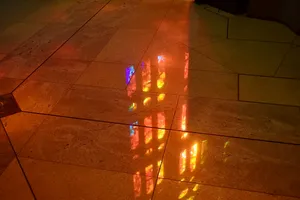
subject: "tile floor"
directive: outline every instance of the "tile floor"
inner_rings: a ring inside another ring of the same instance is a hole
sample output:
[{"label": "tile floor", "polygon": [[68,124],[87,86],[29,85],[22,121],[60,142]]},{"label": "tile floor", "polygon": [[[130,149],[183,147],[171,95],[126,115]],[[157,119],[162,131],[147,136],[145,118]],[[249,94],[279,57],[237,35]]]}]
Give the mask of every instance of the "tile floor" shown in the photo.
[{"label": "tile floor", "polygon": [[192,0],[54,0],[48,3],[31,0],[21,13],[14,9],[15,17],[6,23],[0,31],[0,95],[13,94],[21,111],[1,118],[0,131],[0,200],[122,200],[173,200],[177,199],[194,200],[300,200],[300,39],[284,25],[274,22],[235,16],[206,5],[195,5]]}]

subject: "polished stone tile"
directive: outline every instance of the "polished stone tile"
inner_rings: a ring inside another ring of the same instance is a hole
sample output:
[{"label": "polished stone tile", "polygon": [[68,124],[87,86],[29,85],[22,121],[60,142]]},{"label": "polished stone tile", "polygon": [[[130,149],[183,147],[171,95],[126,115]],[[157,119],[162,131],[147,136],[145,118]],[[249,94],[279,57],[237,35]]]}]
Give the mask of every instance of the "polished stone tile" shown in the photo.
[{"label": "polished stone tile", "polygon": [[138,198],[139,199],[150,199],[152,194],[153,186],[155,179],[154,177],[146,177],[142,176],[138,173],[135,175],[99,170],[73,166],[69,165],[55,164],[56,163],[38,161],[29,159],[21,159],[22,164],[37,198],[38,199],[48,200],[59,199],[70,200],[68,199],[79,200],[83,199],[88,200],[104,199],[125,200]]},{"label": "polished stone tile", "polygon": [[13,151],[10,144],[5,132],[5,131],[1,123],[0,124],[0,154],[5,155],[13,154]]},{"label": "polished stone tile", "polygon": [[1,78],[0,76],[0,95],[2,95],[10,93],[20,84],[22,80],[18,79],[7,78],[3,77]]},{"label": "polished stone tile", "polygon": [[299,124],[300,116],[299,108],[282,106],[230,101],[208,99],[206,98],[191,98],[181,97],[178,104],[175,117],[172,128],[177,130],[198,132],[202,133],[217,134],[229,136],[276,141],[300,144],[300,126]]},{"label": "polished stone tile", "polygon": [[149,47],[143,58],[143,62],[150,62],[151,65],[158,65],[163,60],[163,65],[167,68],[174,68],[172,67],[180,68],[184,68],[202,70],[207,71],[228,72],[232,72],[223,66],[217,63],[196,51],[190,48],[186,45],[175,41],[171,39],[167,36],[161,35],[157,35],[152,42]]},{"label": "polished stone tile", "polygon": [[244,41],[240,40],[223,40],[222,42],[218,42],[207,45],[198,49],[199,51],[213,60],[223,65],[227,68],[237,73],[243,74],[264,75],[269,76],[273,76],[275,73],[290,45],[288,44],[268,43],[264,42]]},{"label": "polished stone tile", "polygon": [[285,57],[277,72],[276,76],[279,77],[295,78],[300,79],[300,56],[299,58],[300,52],[300,47],[293,47],[295,48],[291,48]]},{"label": "polished stone tile", "polygon": [[65,42],[77,31],[80,26],[76,25],[65,24],[59,23],[50,23],[42,29],[35,34],[29,39],[20,46],[13,51],[14,56],[15,55],[32,56],[38,56],[43,58],[47,58],[52,54]]},{"label": "polished stone tile", "polygon": [[205,9],[209,11],[224,17],[229,18],[235,17],[235,15],[224,11],[219,9],[215,7],[213,7],[209,5],[208,5],[204,7],[206,8]]},{"label": "polished stone tile", "polygon": [[77,33],[61,48],[54,54],[54,57],[66,59],[73,59],[93,61],[112,37],[117,29],[109,27],[105,27],[101,25],[96,25],[87,25]]},{"label": "polished stone tile", "polygon": [[9,53],[13,50],[19,46],[37,32],[44,27],[43,26],[43,25],[39,23],[27,23],[22,22],[14,24],[12,26],[8,27],[5,31],[0,33],[0,44],[1,42],[0,48],[0,52],[3,53]]},{"label": "polished stone tile", "polygon": [[[16,152],[19,153],[24,146],[29,140],[36,131],[43,121],[45,117],[42,115],[32,114],[20,112],[13,115],[11,115],[1,119],[3,123],[5,129]],[[17,126],[15,125],[18,124]]]},{"label": "polished stone tile", "polygon": [[239,96],[240,100],[268,103],[280,104],[287,105],[300,106],[300,80],[285,79],[277,78],[262,77],[250,76],[240,76],[239,81]]},{"label": "polished stone tile", "polygon": [[300,146],[296,145],[287,145],[283,144],[231,138],[179,132],[171,132],[169,140],[167,145],[162,168],[160,172],[160,177],[177,180],[185,180],[191,182],[201,183],[215,186],[261,192],[278,195],[282,195],[300,197],[300,191],[298,190],[300,182],[299,172],[300,168],[300,155],[295,152],[300,152]]},{"label": "polished stone tile", "polygon": [[139,62],[147,48],[152,39],[154,35],[154,31],[150,30],[136,30],[124,29],[120,29],[111,39],[106,46],[105,46],[95,60],[101,61],[112,62],[119,62],[129,64],[134,64]]},{"label": "polished stone tile", "polygon": [[116,1],[112,1],[103,8],[96,16],[92,18],[90,22],[87,24],[91,26],[96,25],[101,25],[107,27],[119,27],[123,24],[125,19],[127,18],[129,13],[135,11],[135,8],[139,5],[140,1],[122,0],[114,0]]},{"label": "polished stone tile", "polygon": [[161,23],[164,18],[168,8],[167,4],[163,4],[161,1],[159,4],[151,4],[143,2],[142,1],[141,5],[137,6],[133,11],[127,14],[128,16],[123,21],[121,28],[138,29],[148,29],[157,30]]},{"label": "polished stone tile", "polygon": [[58,83],[62,83],[71,84],[76,82],[76,81],[87,67],[88,67],[89,62],[77,61],[68,60],[56,59],[52,59],[52,58],[49,60],[40,67],[29,79],[30,80],[42,81]]},{"label": "polished stone tile", "polygon": [[158,172],[159,164],[162,158],[165,145],[168,135],[168,131],[163,129],[157,129],[145,127],[139,127],[132,125],[122,125],[87,121],[64,118],[48,117],[23,149],[19,156],[68,164],[71,164],[96,168],[107,170],[130,173],[134,174],[138,170],[142,175],[146,175],[145,168],[151,164],[153,176],[157,176]]},{"label": "polished stone tile", "polygon": [[69,86],[64,84],[59,84],[46,82],[34,81],[27,81],[21,85],[13,94],[20,107],[22,111],[30,111],[34,112],[47,113],[51,111],[52,109],[62,96]]},{"label": "polished stone tile", "polygon": [[34,198],[29,188],[22,172],[16,160],[17,159],[14,159],[5,171],[0,178],[0,196],[1,200],[11,200],[15,199],[30,200],[34,200]]},{"label": "polished stone tile", "polygon": [[[2,174],[5,170],[6,170],[10,163],[14,158],[14,155],[12,151],[11,153],[7,153],[3,154],[0,153],[0,178]],[[1,192],[1,188],[0,190]],[[1,194],[0,196],[1,198]]]},{"label": "polished stone tile", "polygon": [[[131,124],[138,121],[146,126],[155,127],[166,128],[170,127],[176,105],[177,97],[176,95],[162,95],[151,93],[144,93],[136,92],[133,90],[115,90],[107,88],[93,88],[81,86],[75,86],[65,94],[55,107],[51,113],[60,115],[99,120],[114,122]],[[162,120],[156,121],[158,114]],[[158,121],[164,122],[162,124]]]},{"label": "polished stone tile", "polygon": [[237,90],[238,84],[237,79],[237,75],[233,74],[211,72],[207,71],[203,71],[189,70],[185,68],[169,68],[164,65],[164,61],[160,61],[160,63],[156,66],[151,66],[147,64],[140,66],[130,84],[136,84],[137,90],[141,91],[148,90],[151,92],[163,93],[168,94],[177,94],[191,96],[196,96],[216,98],[225,99],[232,99],[237,100]]},{"label": "polished stone tile", "polygon": [[289,28],[282,24],[274,21],[270,21],[257,19],[238,16],[229,19],[229,31],[228,29],[229,38],[241,39],[252,40],[265,41],[284,42],[288,42],[288,43],[292,42],[295,37],[295,35]]},{"label": "polished stone tile", "polygon": [[129,65],[123,64],[104,63],[98,62],[94,62],[90,64],[90,65],[84,72],[80,77],[76,83],[77,84],[82,85],[86,85],[104,87],[121,89],[125,89],[127,85],[126,79],[126,75],[127,71],[131,69],[134,71],[134,67]]},{"label": "polished stone tile", "polygon": [[253,200],[299,200],[297,198],[278,196],[261,193],[238,190],[226,188],[203,185],[196,183],[191,183],[161,179],[156,182],[161,183],[156,186],[154,197],[154,200],[176,199],[199,200],[205,199],[208,200],[238,200],[242,199]]},{"label": "polished stone tile", "polygon": [[0,63],[0,75],[3,77],[13,78],[20,79],[24,79],[28,77],[36,68],[40,66],[44,60],[45,59],[38,57],[26,56],[22,56],[16,55],[18,56],[8,56],[1,60]]}]

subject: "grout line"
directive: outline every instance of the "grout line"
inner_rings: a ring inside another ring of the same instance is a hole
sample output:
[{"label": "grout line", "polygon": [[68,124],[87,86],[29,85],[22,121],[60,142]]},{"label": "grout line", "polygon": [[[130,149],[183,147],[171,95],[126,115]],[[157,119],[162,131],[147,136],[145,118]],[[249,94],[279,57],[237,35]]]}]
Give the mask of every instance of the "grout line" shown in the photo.
[{"label": "grout line", "polygon": [[267,43],[282,44],[291,44],[291,42],[286,42],[272,41],[261,40],[249,39],[235,38],[230,38],[230,37],[226,39],[230,40],[243,41],[254,42]]},{"label": "grout line", "polygon": [[67,39],[52,53],[34,70],[15,88],[11,93],[15,92],[18,88],[34,74],[37,70],[53,56],[59,49],[63,46],[76,34],[81,30],[82,30],[84,26],[96,16],[104,7],[112,1],[113,0],[109,0],[104,4],[103,5],[94,15],[93,15],[80,27]]},{"label": "grout line", "polygon": [[188,181],[183,181],[171,178],[162,178],[165,180],[176,182],[191,184],[197,184],[205,186],[213,187],[218,188],[227,189],[241,191],[249,192],[254,193],[269,195],[273,196],[282,197],[290,197],[299,199],[298,198],[300,197],[296,196],[286,195],[274,194],[274,193],[258,191],[246,189],[241,189],[227,186],[221,185],[217,185],[206,183],[201,183],[201,181],[197,182],[193,181],[192,182]]},{"label": "grout line", "polygon": [[265,105],[276,106],[286,107],[295,108],[300,108],[300,104],[299,106],[295,105],[289,105],[274,103],[259,102],[258,102],[246,100],[237,100],[240,102],[250,103],[259,104]]},{"label": "grout line", "polygon": [[[158,129],[169,130],[173,131],[182,132],[186,132],[204,135],[211,136],[221,137],[238,139],[245,140],[249,140],[263,142],[274,143],[290,145],[300,145],[300,143],[283,142],[279,141],[269,140],[254,138],[250,138],[235,136],[231,136],[222,134],[212,133],[208,133],[196,131],[188,130],[184,131],[179,129],[172,129],[172,123],[170,127],[171,128],[161,128],[152,126],[152,127],[149,128]],[[80,120],[93,122],[104,123],[120,125],[132,125],[129,123],[116,122],[100,120],[84,118],[68,116],[52,114],[39,113],[27,111],[22,111],[22,112],[30,114],[36,114],[50,117],[65,118],[77,120]],[[140,127],[148,127],[150,126],[139,125],[141,124],[135,126]],[[175,114],[176,110],[174,113],[174,117],[175,115]],[[179,97],[178,100],[179,102]]]},{"label": "grout line", "polygon": [[[156,178],[156,181],[153,188],[153,192],[151,198],[152,200],[154,197],[155,191],[157,184],[158,181],[160,177],[159,176],[161,169],[162,166],[164,162],[164,159],[166,151],[169,141],[171,134],[172,131],[170,130],[168,131],[169,133],[165,143],[165,147],[163,152],[160,165],[158,171]],[[175,110],[173,116],[173,118],[170,125],[170,127],[171,129],[176,115],[177,109],[179,102],[179,98],[181,97],[177,96],[177,100]]]},{"label": "grout line", "polygon": [[34,193],[32,186],[31,186],[29,181],[26,175],[25,171],[22,166],[16,151],[15,150],[15,149],[6,130],[4,127],[2,120],[0,120],[0,124],[3,128],[6,136],[14,153],[15,157],[20,168],[27,184],[29,188],[34,199],[37,200],[37,199]]},{"label": "grout line", "polygon": [[276,76],[280,68],[283,64],[285,60],[286,57],[291,50],[292,48],[292,43],[289,48],[285,53],[282,58],[275,72],[274,73],[273,77],[274,77],[278,78]]}]

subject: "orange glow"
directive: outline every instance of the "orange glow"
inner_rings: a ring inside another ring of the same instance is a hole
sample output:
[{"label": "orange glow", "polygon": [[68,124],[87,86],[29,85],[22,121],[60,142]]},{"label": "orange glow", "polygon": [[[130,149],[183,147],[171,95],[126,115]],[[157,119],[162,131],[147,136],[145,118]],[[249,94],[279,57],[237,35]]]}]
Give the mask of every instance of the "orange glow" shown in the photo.
[{"label": "orange glow", "polygon": [[158,74],[157,84],[157,88],[161,89],[162,88],[163,88],[165,84],[165,80],[166,76],[164,64],[165,59],[164,56],[160,55],[159,57],[158,55],[158,72],[159,76]]},{"label": "orange glow", "polygon": [[[159,178],[164,178],[164,164],[160,161],[158,161],[158,167],[160,167]],[[160,184],[163,180],[164,179],[158,179],[157,183]]]},{"label": "orange glow", "polygon": [[133,175],[133,177],[134,191],[135,197],[139,197],[141,194],[141,179],[140,172],[135,172],[137,173]]},{"label": "orange glow", "polygon": [[185,197],[188,192],[189,189],[188,188],[184,190],[180,193],[180,194],[178,198],[179,199],[183,199],[181,198]]},{"label": "orange glow", "polygon": [[231,142],[227,141],[226,142],[224,145],[224,149],[227,148],[230,143]]},{"label": "orange glow", "polygon": [[133,129],[133,134],[131,136],[131,149],[134,150],[136,149],[139,143],[139,131],[137,126],[134,126]]},{"label": "orange glow", "polygon": [[187,131],[186,133],[185,131],[181,137],[181,139],[186,139],[188,135]]},{"label": "orange glow", "polygon": [[203,140],[205,141],[202,141],[201,146],[201,164],[205,163],[204,162],[204,154],[207,149],[207,145],[208,141],[207,140]]},{"label": "orange glow", "polygon": [[190,154],[190,171],[193,172],[195,170],[196,166],[197,159],[198,149],[198,144],[194,144],[191,149]]},{"label": "orange glow", "polygon": [[194,200],[195,196],[192,196],[187,199],[188,200]]},{"label": "orange glow", "polygon": [[181,124],[181,130],[185,131],[186,129],[186,117],[187,105],[185,104],[182,105],[182,109]]},{"label": "orange glow", "polygon": [[150,155],[152,153],[153,149],[151,148],[146,151],[146,155]]},{"label": "orange glow", "polygon": [[158,139],[162,139],[164,137],[165,133],[165,128],[164,130],[165,126],[165,116],[163,112],[161,112],[157,114],[158,126],[158,128],[162,128],[163,129],[158,129]]},{"label": "orange glow", "polygon": [[199,189],[199,184],[196,184],[193,188],[192,190],[195,192]]},{"label": "orange glow", "polygon": [[153,190],[153,165],[150,165],[145,168],[146,176],[146,190],[147,194],[150,194]]},{"label": "orange glow", "polygon": [[128,111],[129,109],[129,111],[133,111],[137,109],[137,104],[136,103],[132,103],[129,107]]},{"label": "orange glow", "polygon": [[185,60],[184,75],[184,79],[187,79],[188,77],[189,63],[189,53],[185,53]]},{"label": "orange glow", "polygon": [[131,79],[131,80],[128,85],[127,88],[127,95],[130,97],[132,97],[132,95],[136,90],[136,78],[135,74],[134,74]]},{"label": "orange glow", "polygon": [[144,125],[148,127],[145,127],[144,135],[145,139],[145,144],[148,144],[152,139],[152,117],[150,116],[151,117],[146,117],[144,120]]},{"label": "orange glow", "polygon": [[158,95],[160,96],[157,97],[157,101],[159,102],[164,100],[165,96],[165,95],[166,94],[162,93]]},{"label": "orange glow", "polygon": [[162,150],[163,149],[165,144],[163,143],[159,145],[158,150]]},{"label": "orange glow", "polygon": [[147,62],[143,68],[142,69],[142,76],[143,92],[148,92],[150,90],[151,86],[151,71],[150,62]]},{"label": "orange glow", "polygon": [[151,101],[151,97],[146,97],[143,101],[143,105],[145,106],[149,105],[150,101]]},{"label": "orange glow", "polygon": [[179,166],[180,168],[179,171],[181,175],[184,171],[185,173],[186,167],[187,152],[186,150],[185,150],[181,152],[180,157]]}]

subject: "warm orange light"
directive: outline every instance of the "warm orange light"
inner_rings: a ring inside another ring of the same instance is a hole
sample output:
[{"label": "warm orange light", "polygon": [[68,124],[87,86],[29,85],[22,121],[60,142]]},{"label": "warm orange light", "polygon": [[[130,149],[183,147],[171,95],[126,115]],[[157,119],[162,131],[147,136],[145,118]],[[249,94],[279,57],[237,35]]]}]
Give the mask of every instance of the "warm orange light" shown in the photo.
[{"label": "warm orange light", "polygon": [[207,145],[208,141],[207,140],[203,140],[205,141],[202,141],[201,146],[201,164],[205,163],[204,162],[204,154],[207,149]]},{"label": "warm orange light", "polygon": [[[158,164],[158,169],[160,166],[159,178],[164,178],[164,163],[163,165],[162,161],[158,161],[157,166]],[[163,179],[158,179],[157,183],[160,184],[161,183]]]},{"label": "warm orange light", "polygon": [[158,125],[159,126],[157,127],[162,129],[158,129],[158,139],[162,139],[164,137],[165,133],[165,128],[164,130],[165,126],[165,114],[162,112],[161,112],[157,114]]},{"label": "warm orange light", "polygon": [[162,150],[163,149],[165,144],[163,143],[159,145],[158,150]]},{"label": "warm orange light", "polygon": [[157,98],[158,103],[159,102],[164,100],[165,96],[165,94],[163,93],[161,95],[160,93],[158,97]]},{"label": "warm orange light", "polygon": [[186,139],[188,135],[187,131],[186,133],[185,131],[181,137],[181,139]]},{"label": "warm orange light", "polygon": [[181,175],[184,171],[185,173],[186,167],[187,152],[186,150],[183,150],[180,155],[179,167],[179,171]]},{"label": "warm orange light", "polygon": [[140,172],[136,172],[133,176],[134,191],[135,197],[139,197],[141,194],[141,179]]},{"label": "warm orange light", "polygon": [[146,176],[146,190],[147,194],[150,194],[153,190],[153,165],[150,165],[145,168]]},{"label": "warm orange light", "polygon": [[179,199],[183,199],[181,198],[185,197],[188,192],[189,189],[187,188],[181,192],[178,198]]},{"label": "warm orange light", "polygon": [[150,116],[151,117],[146,117],[144,120],[144,125],[147,126],[144,130],[145,144],[148,144],[152,139],[152,133],[153,129],[151,128],[152,126],[152,117]]},{"label": "warm orange light", "polygon": [[150,155],[152,153],[153,149],[151,148],[150,148],[146,151],[146,155]]},{"label": "warm orange light", "polygon": [[132,103],[129,107],[128,111],[129,109],[129,111],[133,111],[137,109],[137,104],[136,103]]},{"label": "warm orange light", "polygon": [[139,132],[138,127],[134,126],[133,129],[133,134],[131,136],[131,149],[134,150],[136,149],[139,143]]},{"label": "warm orange light", "polygon": [[143,90],[142,88],[143,92],[148,92],[150,90],[151,86],[151,68],[149,60],[142,69],[142,76]]},{"label": "warm orange light", "polygon": [[187,79],[188,77],[189,63],[189,53],[185,53],[185,60],[184,75],[184,79]]},{"label": "warm orange light", "polygon": [[192,190],[195,192],[199,189],[199,184],[196,184],[193,188]]},{"label": "warm orange light", "polygon": [[134,74],[131,79],[127,87],[127,95],[130,97],[132,97],[132,95],[136,90],[136,78],[135,74]]},{"label": "warm orange light", "polygon": [[181,124],[181,130],[185,131],[186,129],[186,119],[187,105],[185,104],[182,105],[182,109]]},{"label": "warm orange light", "polygon": [[143,101],[143,105],[145,106],[149,105],[150,101],[151,101],[151,97],[146,97]]},{"label": "warm orange light", "polygon": [[198,149],[198,144],[194,144],[191,149],[190,154],[190,171],[193,172],[195,170],[196,166],[197,159]]}]

